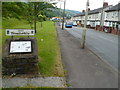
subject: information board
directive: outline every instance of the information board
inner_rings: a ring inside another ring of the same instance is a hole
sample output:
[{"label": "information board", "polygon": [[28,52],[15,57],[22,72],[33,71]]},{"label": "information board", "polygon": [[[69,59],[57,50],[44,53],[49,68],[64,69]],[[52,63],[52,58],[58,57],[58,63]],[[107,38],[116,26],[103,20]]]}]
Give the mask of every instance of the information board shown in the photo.
[{"label": "information board", "polygon": [[10,46],[10,53],[25,53],[32,52],[31,43],[31,41],[11,41]]}]

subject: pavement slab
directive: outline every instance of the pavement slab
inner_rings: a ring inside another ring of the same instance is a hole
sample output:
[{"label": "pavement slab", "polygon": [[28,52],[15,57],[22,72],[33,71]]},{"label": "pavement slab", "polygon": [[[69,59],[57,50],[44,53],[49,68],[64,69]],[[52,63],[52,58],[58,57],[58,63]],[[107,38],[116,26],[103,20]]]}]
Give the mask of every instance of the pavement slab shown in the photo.
[{"label": "pavement slab", "polygon": [[8,88],[21,87],[25,87],[27,84],[28,83],[27,78],[11,78],[7,79],[9,78],[5,78],[3,79],[2,80],[2,87],[4,88]]},{"label": "pavement slab", "polygon": [[52,87],[65,87],[64,83],[65,85],[65,81],[63,80],[66,80],[62,77],[46,77],[44,78],[34,78],[30,80],[30,85],[32,85],[38,87],[38,86],[45,87],[47,86]]},{"label": "pavement slab", "polygon": [[29,78],[24,78],[15,77],[11,78],[3,78],[2,81],[2,87],[5,88],[9,88],[24,87],[48,87],[61,88],[65,88],[66,86],[66,81],[64,77],[46,77],[42,78],[44,77]]}]

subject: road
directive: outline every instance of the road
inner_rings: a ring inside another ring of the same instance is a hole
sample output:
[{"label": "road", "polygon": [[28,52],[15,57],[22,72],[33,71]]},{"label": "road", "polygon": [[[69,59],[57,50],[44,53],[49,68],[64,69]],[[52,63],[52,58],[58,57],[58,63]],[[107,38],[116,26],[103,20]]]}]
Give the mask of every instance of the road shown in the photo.
[{"label": "road", "polygon": [[[89,28],[86,32],[86,44],[87,48],[88,48],[98,56],[105,62],[112,66],[115,70],[118,70],[118,36],[116,35],[111,34],[98,31],[90,29]],[[82,28],[78,27],[74,27],[72,28],[65,28],[65,30],[66,30],[75,37],[80,40],[82,36]]]}]

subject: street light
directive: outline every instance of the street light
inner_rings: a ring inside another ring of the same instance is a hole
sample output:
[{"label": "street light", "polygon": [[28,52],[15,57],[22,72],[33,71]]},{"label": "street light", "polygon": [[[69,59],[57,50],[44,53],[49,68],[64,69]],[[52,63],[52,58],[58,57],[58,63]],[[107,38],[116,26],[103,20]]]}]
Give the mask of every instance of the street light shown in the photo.
[{"label": "street light", "polygon": [[62,30],[64,30],[64,26],[65,14],[65,10],[66,0],[64,0],[64,5],[63,16],[62,26]]},{"label": "street light", "polygon": [[84,49],[85,47],[85,43],[86,35],[86,31],[87,27],[86,29],[88,15],[88,10],[89,4],[89,0],[87,0],[86,7],[85,19],[84,28],[82,32],[82,38],[81,45],[81,49]]}]

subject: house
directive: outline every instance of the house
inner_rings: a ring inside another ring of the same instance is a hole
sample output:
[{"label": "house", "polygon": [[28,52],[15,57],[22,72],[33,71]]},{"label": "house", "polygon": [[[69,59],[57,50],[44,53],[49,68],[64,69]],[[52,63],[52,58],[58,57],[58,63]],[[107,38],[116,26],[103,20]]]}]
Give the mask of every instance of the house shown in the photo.
[{"label": "house", "polygon": [[[103,28],[100,29],[100,25],[102,28],[104,25],[105,11],[110,9],[112,6],[113,5],[108,5],[107,1],[106,3],[105,1],[103,4],[103,7],[96,9],[92,10],[91,11],[89,7],[88,11],[88,15],[87,26],[88,27],[98,30],[102,30],[103,32]],[[84,26],[85,16],[85,10],[83,10],[82,13],[78,14],[73,17],[72,16],[72,20],[77,22],[79,25]]]},{"label": "house", "polygon": [[[107,32],[110,32],[114,34],[118,34],[120,30],[119,26],[120,28],[120,3],[118,3],[118,4],[112,7],[108,10],[105,11],[105,20],[104,24],[105,28],[109,31]],[[119,29],[119,30],[118,31],[118,29]]]},{"label": "house", "polygon": [[96,29],[95,28],[97,27],[95,26],[100,26],[100,20],[102,8],[97,8],[99,9],[92,10],[88,12],[88,17],[87,26],[89,23],[90,28]]}]

